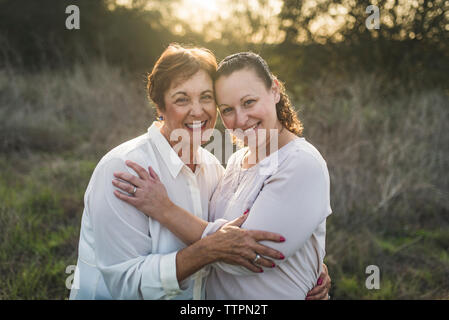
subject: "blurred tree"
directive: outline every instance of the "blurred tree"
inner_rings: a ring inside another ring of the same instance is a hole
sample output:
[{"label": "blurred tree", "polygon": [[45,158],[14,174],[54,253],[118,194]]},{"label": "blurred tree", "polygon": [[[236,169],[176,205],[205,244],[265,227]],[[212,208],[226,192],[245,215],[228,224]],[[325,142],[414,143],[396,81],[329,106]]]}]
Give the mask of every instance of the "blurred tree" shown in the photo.
[{"label": "blurred tree", "polygon": [[[284,42],[313,42],[342,41],[355,43],[378,38],[389,40],[424,40],[446,44],[449,39],[449,0],[358,0],[328,1],[320,0],[313,1],[293,0],[285,0],[279,17],[281,28],[284,32]],[[376,5],[380,10],[380,28],[369,30],[364,23],[369,15],[365,9],[371,5]],[[313,23],[325,22],[331,25],[329,33],[322,33],[318,30],[314,30]]]},{"label": "blurred tree", "polygon": [[[279,15],[280,22],[280,30],[284,31],[285,34],[283,42],[286,43],[296,43],[300,38],[305,39],[311,39],[312,35],[308,27],[302,27],[308,25],[310,20],[315,16],[307,16],[303,14],[302,9],[304,2],[303,0],[285,0],[282,7],[281,11]],[[298,36],[301,32],[301,37]]]},{"label": "blurred tree", "polygon": [[[290,60],[292,64],[297,64],[298,54],[303,62],[299,70],[305,77],[321,76],[323,72],[335,71],[340,74],[350,75],[362,71],[388,73],[392,79],[413,76],[433,80],[426,82],[429,86],[449,80],[449,0],[341,0],[312,0],[285,0],[278,16],[280,28],[283,33],[283,41],[277,53],[289,52],[285,58],[294,57]],[[369,5],[376,5],[380,10],[380,29],[368,29],[365,23],[370,14],[366,10]]]},{"label": "blurred tree", "polygon": [[[0,0],[0,40],[2,44],[0,65],[7,63],[18,64],[28,67],[51,66],[64,65],[81,59],[85,62],[90,59],[101,56],[110,62],[125,65],[132,68],[139,68],[151,66],[164,47],[171,41],[176,40],[172,33],[164,24],[164,18],[161,13],[170,1],[162,0],[152,1],[153,7],[143,11],[146,1],[134,0],[131,7],[117,6],[113,0],[42,0],[38,1],[22,0]],[[65,20],[68,16],[65,12],[65,8],[72,3],[79,7],[81,22],[80,30],[66,30],[65,25]]]},{"label": "blurred tree", "polygon": [[[431,74],[432,81],[427,81],[428,85],[449,79],[448,47],[449,19],[449,0],[294,0],[285,0],[279,9],[277,2],[268,0],[227,0],[227,15],[220,15],[204,26],[202,32],[193,32],[190,21],[183,21],[172,13],[181,0],[133,0],[126,6],[118,6],[115,0],[0,0],[0,66],[8,64],[22,65],[28,69],[43,66],[65,66],[76,61],[86,62],[99,56],[111,63],[121,65],[141,71],[150,69],[155,60],[166,46],[173,41],[206,46],[214,51],[219,59],[232,52],[251,50],[263,54],[273,68],[286,75],[285,80],[296,81],[300,77],[304,79],[333,71],[342,75],[362,71],[372,72],[376,70],[389,73],[394,77],[404,77],[413,74],[424,77]],[[74,3],[80,8],[81,30],[66,30],[65,25],[65,7]],[[380,29],[368,29],[364,23],[369,15],[365,9],[372,4],[380,7]]]}]

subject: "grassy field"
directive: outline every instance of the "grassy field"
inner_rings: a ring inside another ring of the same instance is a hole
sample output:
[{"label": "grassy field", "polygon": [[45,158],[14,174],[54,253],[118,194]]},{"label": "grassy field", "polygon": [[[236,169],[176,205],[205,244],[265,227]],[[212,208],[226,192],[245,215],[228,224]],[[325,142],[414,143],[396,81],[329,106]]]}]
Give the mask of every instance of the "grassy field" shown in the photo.
[{"label": "grassy field", "polygon": [[[325,78],[295,85],[287,84],[305,127],[304,136],[319,149],[328,163],[331,179],[331,191],[333,214],[328,220],[326,260],[333,282],[331,296],[335,299],[449,299],[449,181],[447,177],[449,153],[449,136],[447,132],[449,120],[449,91],[437,88],[418,91],[419,83],[393,83],[379,75],[360,75],[347,80],[331,75]],[[83,206],[83,195],[91,174],[101,156],[114,146],[144,132],[155,117],[146,99],[143,77],[136,77],[100,61],[86,66],[81,64],[64,71],[43,71],[33,74],[11,69],[0,69],[0,218],[0,299],[66,299],[70,291],[65,287],[67,266],[76,264],[79,229]],[[366,269],[371,264],[380,268],[380,289],[369,290],[365,287]]]}]

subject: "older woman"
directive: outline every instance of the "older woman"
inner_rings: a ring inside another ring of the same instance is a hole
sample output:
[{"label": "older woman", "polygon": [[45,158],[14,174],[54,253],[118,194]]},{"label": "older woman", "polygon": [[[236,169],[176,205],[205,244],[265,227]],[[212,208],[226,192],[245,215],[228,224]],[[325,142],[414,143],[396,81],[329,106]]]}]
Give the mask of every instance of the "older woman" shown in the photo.
[{"label": "older woman", "polygon": [[[251,53],[240,53],[230,56],[221,62],[216,75],[215,92],[223,122],[228,129],[239,129],[243,132],[242,139],[247,146],[234,154],[229,161],[225,173],[212,196],[209,213],[209,224],[198,216],[191,214],[187,208],[176,205],[166,191],[156,170],[150,167],[149,172],[133,162],[127,163],[141,178],[119,172],[115,176],[125,181],[113,181],[114,185],[124,191],[132,192],[137,189],[133,196],[128,196],[116,191],[115,195],[161,223],[187,243],[194,243],[200,239],[205,239],[221,228],[228,221],[239,218],[242,211],[249,212],[241,228],[276,231],[285,235],[286,241],[269,245],[285,253],[285,261],[274,262],[260,250],[243,243],[238,248],[243,247],[241,254],[244,261],[239,261],[240,266],[220,262],[214,263],[207,278],[206,299],[304,299],[315,284],[320,274],[325,250],[325,229],[326,217],[331,213],[329,191],[329,177],[326,164],[318,151],[300,135],[303,127],[297,118],[281,83],[273,76],[264,60],[258,55]],[[202,125],[207,125],[206,118],[198,118]],[[247,270],[259,271],[256,275]]]},{"label": "older woman", "polygon": [[[194,282],[198,293],[201,287],[201,274],[197,273],[203,266],[219,261],[231,263],[240,263],[242,255],[256,250],[273,259],[281,258],[281,253],[257,243],[261,240],[281,241],[281,235],[262,231],[248,231],[236,227],[244,221],[239,218],[218,231],[186,247],[179,238],[156,220],[148,217],[140,211],[115,197],[113,193],[115,189],[111,184],[114,172],[123,171],[134,172],[125,165],[125,160],[129,159],[143,167],[152,166],[157,170],[173,203],[193,213],[197,218],[207,219],[209,201],[224,171],[217,159],[198,145],[189,145],[188,139],[177,139],[176,143],[187,144],[190,155],[176,153],[171,146],[175,143],[169,138],[176,129],[185,128],[190,135],[195,130],[203,130],[214,127],[217,115],[212,79],[217,67],[215,57],[206,49],[187,49],[171,45],[158,60],[149,80],[149,92],[164,120],[163,124],[153,123],[147,133],[124,143],[107,153],[97,165],[87,188],[84,199],[85,206],[82,218],[77,266],[69,299],[193,299]],[[129,190],[138,197],[142,190]],[[244,248],[240,243],[247,243]]]}]

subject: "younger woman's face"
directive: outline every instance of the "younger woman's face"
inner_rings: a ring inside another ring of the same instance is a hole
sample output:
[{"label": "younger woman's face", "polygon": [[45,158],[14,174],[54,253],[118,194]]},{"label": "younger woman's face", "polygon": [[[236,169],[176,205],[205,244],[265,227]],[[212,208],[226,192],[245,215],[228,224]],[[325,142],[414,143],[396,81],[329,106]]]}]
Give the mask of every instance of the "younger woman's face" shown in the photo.
[{"label": "younger woman's face", "polygon": [[253,135],[257,136],[257,145],[261,145],[269,137],[270,129],[281,130],[281,125],[277,117],[276,110],[276,105],[280,99],[280,94],[277,82],[273,80],[273,85],[268,90],[262,79],[258,76],[254,70],[248,68],[236,71],[227,76],[222,76],[217,79],[215,83],[215,91],[217,103],[225,127],[232,130],[241,129],[245,136]]}]

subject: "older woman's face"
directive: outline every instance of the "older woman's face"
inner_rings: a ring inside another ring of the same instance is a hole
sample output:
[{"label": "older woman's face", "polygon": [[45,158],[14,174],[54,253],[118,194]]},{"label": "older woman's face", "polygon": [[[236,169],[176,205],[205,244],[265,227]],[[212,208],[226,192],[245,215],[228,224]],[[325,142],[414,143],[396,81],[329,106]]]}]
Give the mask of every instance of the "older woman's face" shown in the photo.
[{"label": "older woman's face", "polygon": [[165,110],[162,114],[164,118],[164,123],[161,129],[161,133],[171,142],[177,142],[171,141],[170,136],[174,129],[184,129],[184,132],[188,133],[191,139],[189,143],[192,143],[195,134],[200,133],[203,138],[201,143],[208,142],[210,134],[206,137],[203,133],[208,129],[213,129],[215,125],[217,117],[217,112],[214,95],[213,86],[213,81],[206,71],[200,70],[188,79],[176,79],[172,82],[170,88],[164,93]]}]

